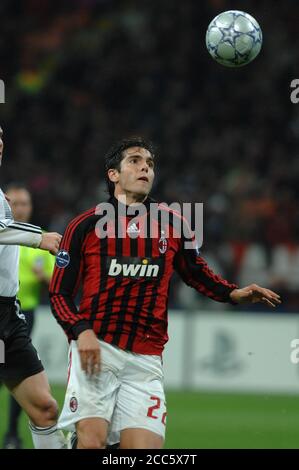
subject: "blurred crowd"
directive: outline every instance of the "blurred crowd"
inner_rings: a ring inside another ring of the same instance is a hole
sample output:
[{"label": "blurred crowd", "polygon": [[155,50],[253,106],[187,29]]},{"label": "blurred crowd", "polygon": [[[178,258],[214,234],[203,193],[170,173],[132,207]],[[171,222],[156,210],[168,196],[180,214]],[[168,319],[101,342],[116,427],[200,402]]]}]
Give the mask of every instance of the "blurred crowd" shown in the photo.
[{"label": "blurred crowd", "polygon": [[[2,21],[0,38],[1,76],[6,86],[6,103],[1,105],[1,122],[4,132],[5,151],[0,186],[14,181],[25,182],[33,193],[35,205],[34,221],[47,229],[62,231],[71,218],[106,198],[102,156],[115,140],[130,135],[141,135],[151,139],[157,145],[157,172],[153,194],[157,199],[169,202],[204,202],[204,244],[202,252],[219,272],[240,283],[255,281],[284,292],[284,309],[299,311],[299,256],[295,255],[299,241],[298,175],[299,171],[299,106],[290,102],[291,82],[298,74],[299,53],[297,27],[299,12],[299,3],[294,0],[279,2],[256,0],[242,2],[242,8],[252,14],[262,27],[265,42],[260,56],[250,65],[236,70],[223,67],[213,61],[205,49],[205,32],[210,21],[221,11],[235,7],[239,4],[226,0],[167,0],[163,1],[149,0],[63,0],[56,2],[49,0],[1,0],[0,11]],[[199,301],[196,296],[192,305],[186,304],[185,288],[180,285],[172,292],[171,306],[193,306]]]}]

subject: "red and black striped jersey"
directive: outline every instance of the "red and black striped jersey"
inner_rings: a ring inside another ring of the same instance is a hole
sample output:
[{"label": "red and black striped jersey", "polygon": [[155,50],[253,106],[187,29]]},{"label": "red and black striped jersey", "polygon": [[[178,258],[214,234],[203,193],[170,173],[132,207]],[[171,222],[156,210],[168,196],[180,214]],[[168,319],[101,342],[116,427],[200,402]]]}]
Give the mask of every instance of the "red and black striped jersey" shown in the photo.
[{"label": "red and black striped jersey", "polygon": [[[119,203],[114,197],[109,200],[115,209],[115,216],[107,220],[101,225],[104,220],[104,212],[94,208],[77,217],[69,223],[61,242],[54,272],[50,286],[50,298],[53,314],[66,333],[69,339],[77,339],[79,334],[86,329],[93,329],[99,338],[123,349],[143,354],[161,354],[168,339],[167,328],[168,323],[167,314],[168,295],[171,276],[176,269],[184,282],[206,296],[221,302],[230,302],[229,294],[236,286],[215,275],[195,249],[185,248],[186,236],[177,232],[177,227],[181,224],[185,224],[183,217],[159,203],[159,216],[155,218],[149,208],[154,201],[148,198],[144,204],[146,210],[139,218],[137,223],[132,221],[134,216],[126,214],[127,207],[119,213]],[[78,309],[74,300],[80,284],[82,293]],[[100,233],[104,226],[109,236],[103,237]]]}]

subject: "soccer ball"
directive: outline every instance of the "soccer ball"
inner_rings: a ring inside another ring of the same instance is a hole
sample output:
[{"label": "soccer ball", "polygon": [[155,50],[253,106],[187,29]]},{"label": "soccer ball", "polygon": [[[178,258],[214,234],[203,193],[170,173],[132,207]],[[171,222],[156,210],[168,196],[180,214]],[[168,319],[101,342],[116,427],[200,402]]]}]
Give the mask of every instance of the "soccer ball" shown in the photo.
[{"label": "soccer ball", "polygon": [[234,10],[230,10],[220,14],[213,19],[208,28],[206,35],[206,46],[211,56],[220,64],[230,67],[238,67],[243,66],[251,62],[260,52],[262,45],[262,32],[260,27],[256,20],[250,15],[242,11]]}]

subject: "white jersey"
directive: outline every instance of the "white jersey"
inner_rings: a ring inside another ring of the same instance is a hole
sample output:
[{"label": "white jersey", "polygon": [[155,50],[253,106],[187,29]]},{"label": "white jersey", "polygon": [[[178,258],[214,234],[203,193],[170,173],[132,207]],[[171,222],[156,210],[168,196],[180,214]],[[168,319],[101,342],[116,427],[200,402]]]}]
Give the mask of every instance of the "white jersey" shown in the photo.
[{"label": "white jersey", "polygon": [[11,209],[1,189],[0,190],[0,296],[7,297],[12,297],[16,295],[18,290],[19,284],[19,245],[22,245],[32,247],[38,247],[41,241],[42,235],[41,228],[33,225],[14,221],[12,215]]}]

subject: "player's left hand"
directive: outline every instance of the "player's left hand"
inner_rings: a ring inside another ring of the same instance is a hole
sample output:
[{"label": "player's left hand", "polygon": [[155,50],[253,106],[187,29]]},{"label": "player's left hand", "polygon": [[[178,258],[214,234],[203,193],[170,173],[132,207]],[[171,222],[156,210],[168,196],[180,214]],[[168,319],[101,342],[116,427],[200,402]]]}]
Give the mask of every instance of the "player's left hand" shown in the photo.
[{"label": "player's left hand", "polygon": [[258,302],[266,304],[267,306],[275,308],[277,305],[281,304],[280,296],[274,292],[269,289],[264,288],[259,286],[255,284],[250,285],[240,289],[234,289],[230,294],[232,301],[239,304],[248,303],[258,303]]}]

